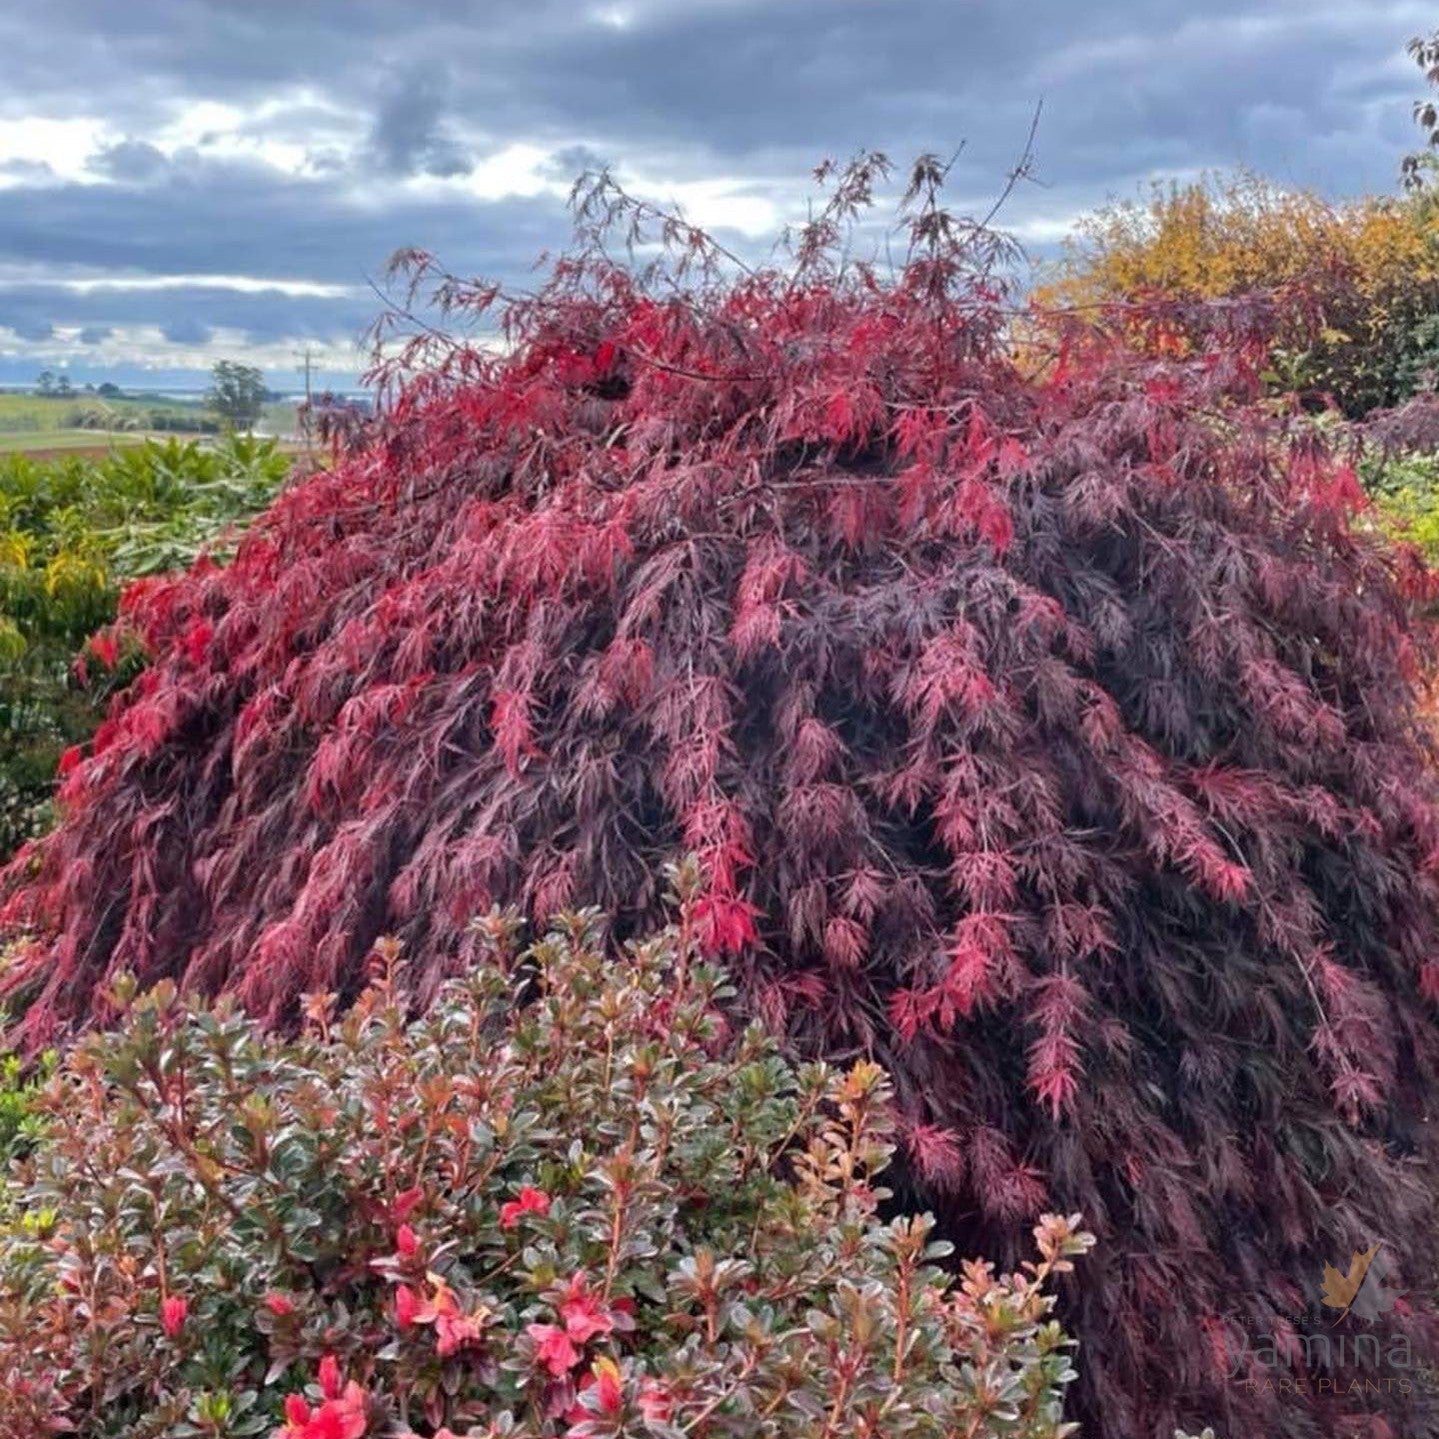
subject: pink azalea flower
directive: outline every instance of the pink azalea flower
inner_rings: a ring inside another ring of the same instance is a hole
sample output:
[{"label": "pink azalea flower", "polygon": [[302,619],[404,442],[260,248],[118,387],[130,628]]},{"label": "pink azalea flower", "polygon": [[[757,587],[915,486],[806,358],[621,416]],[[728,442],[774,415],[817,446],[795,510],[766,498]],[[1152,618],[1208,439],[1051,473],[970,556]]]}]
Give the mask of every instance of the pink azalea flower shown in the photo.
[{"label": "pink azalea flower", "polygon": [[536,1362],[556,1377],[564,1376],[581,1361],[581,1356],[564,1329],[554,1325],[534,1323],[527,1326],[527,1332],[536,1345]]},{"label": "pink azalea flower", "polygon": [[188,1303],[183,1297],[169,1296],[162,1301],[160,1308],[161,1323],[165,1334],[172,1340],[177,1338],[183,1329],[188,1313]]},{"label": "pink azalea flower", "polygon": [[518,1199],[507,1202],[501,1207],[500,1216],[501,1228],[511,1229],[517,1226],[523,1216],[529,1212],[544,1216],[550,1212],[551,1197],[543,1191],[530,1186],[526,1186],[522,1188]]}]

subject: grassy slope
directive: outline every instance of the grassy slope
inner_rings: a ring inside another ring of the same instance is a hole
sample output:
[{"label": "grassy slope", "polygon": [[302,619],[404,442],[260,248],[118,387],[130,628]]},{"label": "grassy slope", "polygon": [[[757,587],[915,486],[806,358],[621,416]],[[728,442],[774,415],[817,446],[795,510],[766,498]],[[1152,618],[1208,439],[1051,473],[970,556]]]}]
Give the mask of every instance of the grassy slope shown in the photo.
[{"label": "grassy slope", "polygon": [[[16,393],[0,393],[0,454],[16,453],[47,454],[58,452],[103,454],[113,446],[138,443],[147,438],[166,438],[165,433],[140,427],[158,415],[191,420],[208,412],[200,401],[162,400],[138,396],[112,400],[82,391],[65,398]],[[295,402],[288,401],[265,405],[260,426],[264,432],[284,436],[292,435],[297,427]],[[74,422],[78,412],[99,412],[114,416],[113,426],[78,428]]]},{"label": "grassy slope", "polygon": [[118,432],[72,429],[46,429],[33,431],[9,432],[0,431],[0,454],[27,453],[37,457],[54,452],[103,454],[113,446],[138,444],[151,437],[147,432],[135,431]]}]

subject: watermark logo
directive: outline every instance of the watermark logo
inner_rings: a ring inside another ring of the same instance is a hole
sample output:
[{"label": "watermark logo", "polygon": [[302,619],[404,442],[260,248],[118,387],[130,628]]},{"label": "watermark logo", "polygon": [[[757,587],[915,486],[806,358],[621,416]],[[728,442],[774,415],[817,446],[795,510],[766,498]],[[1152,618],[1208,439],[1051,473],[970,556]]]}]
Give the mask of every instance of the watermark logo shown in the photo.
[{"label": "watermark logo", "polygon": [[1406,1330],[1380,1323],[1394,1311],[1404,1292],[1395,1281],[1397,1270],[1382,1240],[1361,1251],[1353,1251],[1344,1269],[1325,1262],[1319,1286],[1301,1313],[1274,1315],[1278,1323],[1241,1324],[1239,1353],[1234,1354],[1230,1378],[1252,1394],[1294,1399],[1300,1397],[1413,1396],[1416,1392],[1439,1393],[1439,1375],[1431,1364],[1414,1356]]},{"label": "watermark logo", "polygon": [[1391,1311],[1403,1292],[1390,1283],[1392,1266],[1384,1253],[1382,1241],[1372,1245],[1365,1251],[1352,1253],[1348,1268],[1342,1273],[1331,1264],[1325,1263],[1319,1299],[1326,1308],[1338,1311],[1332,1323],[1337,1324],[1349,1315],[1372,1323]]}]

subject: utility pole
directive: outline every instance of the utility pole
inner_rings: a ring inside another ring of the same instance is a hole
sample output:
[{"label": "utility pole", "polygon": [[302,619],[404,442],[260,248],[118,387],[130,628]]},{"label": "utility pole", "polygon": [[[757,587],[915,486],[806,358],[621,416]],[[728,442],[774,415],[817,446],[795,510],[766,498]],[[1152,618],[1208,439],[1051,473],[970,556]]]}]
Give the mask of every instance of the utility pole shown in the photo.
[{"label": "utility pole", "polygon": [[301,432],[308,453],[311,449],[312,433],[312,373],[313,353],[311,348],[307,345],[298,357],[301,362],[301,372],[304,378],[304,405],[302,411]]}]

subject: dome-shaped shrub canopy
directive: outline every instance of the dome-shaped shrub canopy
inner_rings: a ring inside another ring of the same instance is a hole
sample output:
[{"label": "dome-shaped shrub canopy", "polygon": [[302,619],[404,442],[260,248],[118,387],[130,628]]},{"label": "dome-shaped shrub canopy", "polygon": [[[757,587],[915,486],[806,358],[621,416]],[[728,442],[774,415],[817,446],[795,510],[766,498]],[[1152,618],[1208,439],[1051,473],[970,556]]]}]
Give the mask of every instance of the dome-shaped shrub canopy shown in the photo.
[{"label": "dome-shaped shrub canopy", "polygon": [[282,494],[230,564],[132,590],[123,612],[155,657],[64,782],[64,818],[10,904],[39,934],[6,980],[31,1040],[104,1016],[106,980],[120,971],[238,995],[257,1014],[285,1023],[306,990],[354,992],[374,938],[394,933],[432,986],[468,961],[475,912],[513,901],[538,914],[592,902],[632,930],[657,912],[663,861],[693,851],[711,875],[702,939],[731,963],[753,1011],[831,1056],[873,1052],[895,1075],[915,1183],[965,1248],[1018,1251],[1040,1206],[1081,1211],[1102,1244],[1073,1308],[1086,1407],[1108,1439],[1148,1438],[1175,1422],[1234,1417],[1237,1433],[1340,1433],[1347,1412],[1396,1413],[1397,1398],[1244,1391],[1244,1333],[1293,1337],[1326,1264],[1385,1240],[1412,1291],[1404,1324],[1427,1334],[1432,1173],[1414,1150],[1434,1086],[1439,808],[1411,679],[1421,665],[1403,559],[1365,537],[1355,476],[1313,426],[1256,403],[1261,343],[1241,306],[1213,319],[1211,349],[1165,357],[1151,315],[1016,327],[1000,285],[971,259],[987,242],[940,210],[922,165],[905,260],[892,273],[840,262],[845,215],[869,188],[863,167],[800,238],[793,267],[747,272],[683,226],[667,227],[695,268],[636,274],[587,246],[530,298],[438,279],[452,310],[499,307],[508,344],[492,350],[421,334],[431,365],[401,385],[368,443]]}]

